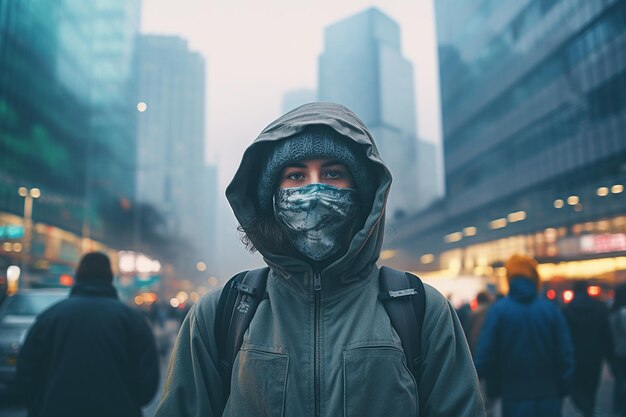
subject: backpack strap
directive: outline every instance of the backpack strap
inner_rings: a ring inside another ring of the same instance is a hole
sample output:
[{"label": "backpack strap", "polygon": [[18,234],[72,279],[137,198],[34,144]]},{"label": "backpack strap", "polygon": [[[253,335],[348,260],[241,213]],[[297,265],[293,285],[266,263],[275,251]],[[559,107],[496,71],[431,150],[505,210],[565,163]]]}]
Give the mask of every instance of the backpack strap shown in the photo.
[{"label": "backpack strap", "polygon": [[422,329],[425,313],[425,291],[424,286],[420,278],[414,275],[383,266],[379,273],[379,282],[381,290],[379,297],[389,316],[392,325],[400,338],[405,354],[408,368],[418,383],[420,378],[419,371],[422,359],[421,352]]},{"label": "backpack strap", "polygon": [[218,370],[222,378],[226,398],[229,394],[232,366],[242,344],[244,334],[248,328],[258,306],[263,299],[267,298],[266,286],[269,268],[266,267],[240,273],[231,278],[224,287],[220,296],[218,304],[214,329],[218,352]]}]

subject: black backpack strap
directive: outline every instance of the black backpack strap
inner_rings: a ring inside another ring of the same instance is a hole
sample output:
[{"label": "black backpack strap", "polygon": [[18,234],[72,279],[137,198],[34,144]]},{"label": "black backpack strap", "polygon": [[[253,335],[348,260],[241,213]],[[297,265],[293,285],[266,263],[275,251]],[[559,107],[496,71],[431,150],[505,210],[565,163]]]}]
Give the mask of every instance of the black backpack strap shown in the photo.
[{"label": "black backpack strap", "polygon": [[269,268],[266,267],[240,273],[231,278],[223,288],[219,300],[214,328],[218,352],[218,369],[222,379],[224,388],[227,396],[229,395],[232,367],[236,356],[242,344],[244,334],[248,328],[258,306],[263,299],[267,298],[266,286]]},{"label": "black backpack strap", "polygon": [[400,337],[409,369],[418,383],[420,378],[419,371],[422,359],[421,352],[422,329],[425,313],[425,291],[424,286],[420,278],[414,275],[383,266],[379,273],[379,281],[382,292],[378,295],[389,316],[392,325]]}]

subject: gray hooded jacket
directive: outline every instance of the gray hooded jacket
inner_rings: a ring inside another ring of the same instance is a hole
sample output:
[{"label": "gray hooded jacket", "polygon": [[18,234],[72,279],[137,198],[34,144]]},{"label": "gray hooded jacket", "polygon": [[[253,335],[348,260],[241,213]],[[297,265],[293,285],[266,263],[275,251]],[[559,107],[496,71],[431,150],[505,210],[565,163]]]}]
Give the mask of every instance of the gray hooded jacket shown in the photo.
[{"label": "gray hooded jacket", "polygon": [[311,103],[291,111],[268,126],[245,152],[240,167],[225,193],[243,229],[255,218],[258,204],[255,200],[259,166],[258,157],[271,142],[287,138],[313,124],[327,125],[363,147],[368,158],[379,171],[370,178],[378,185],[374,201],[362,229],[355,234],[346,253],[318,274],[302,260],[273,253],[256,246],[271,269],[267,285],[268,299],[261,302],[247,332],[233,367],[230,396],[226,399],[217,367],[217,348],[213,335],[219,290],[205,296],[193,307],[182,325],[172,356],[162,399],[157,413],[157,417],[192,416],[198,417],[227,416],[306,416],[383,417],[393,416],[468,417],[485,416],[476,375],[465,338],[453,308],[445,298],[431,287],[426,286],[426,309],[422,341],[423,364],[417,382],[407,368],[401,343],[378,296],[379,292],[377,262],[383,238],[384,209],[392,177],[380,158],[372,137],[362,122],[345,107],[329,103]]}]

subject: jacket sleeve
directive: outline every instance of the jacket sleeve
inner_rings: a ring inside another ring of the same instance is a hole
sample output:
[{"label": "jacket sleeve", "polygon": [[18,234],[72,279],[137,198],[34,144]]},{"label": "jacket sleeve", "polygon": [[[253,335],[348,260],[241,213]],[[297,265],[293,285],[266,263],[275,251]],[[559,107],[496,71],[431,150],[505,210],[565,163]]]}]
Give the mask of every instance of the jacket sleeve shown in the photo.
[{"label": "jacket sleeve", "polygon": [[486,313],[486,317],[480,335],[475,357],[475,363],[476,369],[480,378],[490,379],[496,370],[496,365],[498,356],[496,342],[499,323],[499,316],[497,312],[498,306],[492,306]]},{"label": "jacket sleeve", "polygon": [[420,400],[420,416],[427,417],[482,417],[486,415],[480,393],[478,380],[464,333],[454,310],[450,303],[437,291],[426,284],[426,315],[424,321],[422,339],[422,346],[423,358],[418,389]]},{"label": "jacket sleeve", "polygon": [[44,366],[48,362],[45,357],[47,351],[45,347],[51,345],[45,336],[45,325],[42,324],[43,319],[40,317],[31,328],[20,350],[17,363],[16,376],[16,384],[23,401],[31,411],[35,409],[42,396],[45,371]]},{"label": "jacket sleeve", "polygon": [[143,406],[149,403],[154,396],[158,387],[159,379],[159,362],[155,340],[152,330],[145,317],[137,313],[136,318],[137,323],[134,336],[135,340],[135,382],[134,387],[135,400],[139,406]]},{"label": "jacket sleeve", "polygon": [[157,410],[155,417],[216,417],[221,416],[225,403],[225,395],[217,365],[217,347],[213,335],[214,321],[220,292],[216,291],[205,296],[191,308],[182,325],[178,335],[170,361],[164,387],[163,396]]}]

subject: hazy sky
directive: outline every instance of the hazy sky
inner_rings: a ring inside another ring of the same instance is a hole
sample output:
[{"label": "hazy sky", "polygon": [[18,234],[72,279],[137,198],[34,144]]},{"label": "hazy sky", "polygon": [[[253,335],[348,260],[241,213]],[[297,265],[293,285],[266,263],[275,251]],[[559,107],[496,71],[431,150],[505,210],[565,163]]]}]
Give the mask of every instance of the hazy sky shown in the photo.
[{"label": "hazy sky", "polygon": [[207,159],[219,163],[221,190],[232,177],[244,149],[266,125],[281,114],[281,99],[286,91],[302,88],[317,89],[317,60],[323,49],[323,31],[326,26],[375,5],[401,25],[403,53],[414,65],[417,97],[418,131],[422,139],[438,142],[440,138],[440,125],[434,18],[431,0],[314,0],[268,0],[264,1],[240,0],[143,0],[142,32],[176,34],[189,40],[191,48],[200,52],[207,60]]},{"label": "hazy sky", "polygon": [[261,265],[260,256],[248,254],[238,240],[236,229],[237,223],[224,197],[224,189],[234,174],[245,148],[265,126],[281,114],[281,102],[285,92],[303,88],[316,89],[318,58],[323,49],[323,33],[326,26],[373,6],[377,7],[399,23],[401,28],[403,54],[414,64],[415,72],[418,134],[423,139],[440,142],[440,120],[435,32],[432,0],[262,0],[143,0],[142,32],[146,33],[175,34],[188,39],[191,49],[201,52],[207,63],[207,159],[219,165],[218,231],[216,235],[218,264],[210,267],[222,280],[243,269]]}]

